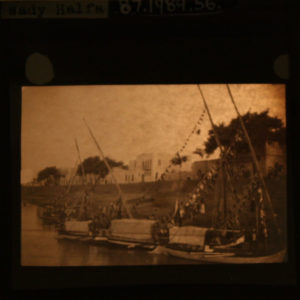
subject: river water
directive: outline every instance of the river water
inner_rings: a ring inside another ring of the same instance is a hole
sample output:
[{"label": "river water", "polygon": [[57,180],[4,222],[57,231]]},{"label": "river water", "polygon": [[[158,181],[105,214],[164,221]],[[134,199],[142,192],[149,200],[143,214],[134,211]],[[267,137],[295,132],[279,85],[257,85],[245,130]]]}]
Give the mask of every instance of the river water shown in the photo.
[{"label": "river water", "polygon": [[87,266],[122,265],[144,265],[187,264],[197,264],[198,262],[171,257],[163,255],[152,254],[145,250],[130,250],[113,246],[94,246],[74,241],[67,241],[57,240],[57,233],[53,227],[49,226],[43,226],[37,215],[37,206],[26,204],[28,205],[22,207],[22,223],[21,246],[21,266]]}]

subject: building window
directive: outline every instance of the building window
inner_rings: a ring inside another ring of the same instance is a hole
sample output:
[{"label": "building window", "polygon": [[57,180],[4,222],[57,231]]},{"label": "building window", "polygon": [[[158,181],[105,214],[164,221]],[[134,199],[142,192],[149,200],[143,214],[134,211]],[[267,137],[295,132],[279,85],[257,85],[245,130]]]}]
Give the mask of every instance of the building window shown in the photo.
[{"label": "building window", "polygon": [[161,160],[158,160],[158,166],[161,166]]},{"label": "building window", "polygon": [[146,162],[145,169],[147,170],[151,170],[151,168],[152,160],[147,160]]},{"label": "building window", "polygon": [[150,170],[151,168],[151,160],[145,160],[147,161],[143,161],[142,164],[144,170]]}]

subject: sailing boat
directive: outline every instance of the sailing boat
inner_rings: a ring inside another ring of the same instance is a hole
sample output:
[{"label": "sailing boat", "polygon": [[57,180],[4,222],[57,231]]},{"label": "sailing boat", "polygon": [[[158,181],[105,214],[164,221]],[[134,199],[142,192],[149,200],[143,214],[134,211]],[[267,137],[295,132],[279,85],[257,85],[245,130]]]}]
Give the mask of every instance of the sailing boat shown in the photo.
[{"label": "sailing boat", "polygon": [[[92,138],[109,172],[118,191],[119,197],[117,203],[118,208],[119,206],[119,214],[118,218],[112,219],[110,226],[107,232],[107,242],[112,245],[123,246],[121,247],[131,248],[154,249],[159,242],[159,233],[158,235],[155,233],[160,232],[159,228],[159,224],[158,220],[140,219],[133,218],[132,214],[129,208],[126,204],[126,200],[124,195],[118,183],[114,174],[113,170],[106,159],[102,150],[86,121],[84,121]],[[122,207],[126,211],[123,213],[127,216],[122,218]],[[97,237],[93,238],[97,240]]]},{"label": "sailing boat", "polygon": [[[164,254],[187,259],[210,263],[224,263],[235,264],[244,263],[248,264],[263,263],[277,263],[284,262],[286,255],[286,248],[274,251],[268,251],[265,247],[264,251],[260,251],[255,247],[258,230],[253,232],[253,242],[247,247],[246,237],[242,230],[235,230],[224,228],[207,228],[191,226],[174,226],[170,231],[169,242],[167,246],[159,246],[151,253],[158,254]],[[258,164],[255,152],[248,134],[229,87],[227,84],[229,94],[239,119],[251,153],[253,161],[255,165],[260,185],[259,191],[261,204],[266,199],[271,211],[273,218],[274,216],[271,200]],[[228,175],[229,185],[231,185],[230,178],[230,173],[226,164],[226,156],[222,147],[218,136],[209,110],[200,86],[198,85],[199,90],[201,95],[209,117],[217,144],[221,152],[221,167],[223,167]],[[225,237],[225,243],[219,245],[215,243],[215,237]],[[266,226],[264,226],[265,233],[264,242],[267,242],[267,235]],[[256,213],[256,226],[260,222],[258,213]],[[279,235],[279,229],[274,217],[274,222],[277,227],[277,232]],[[226,199],[224,196],[224,208],[226,208]],[[228,239],[231,235],[231,240],[228,244]],[[226,220],[226,211],[224,215]]]},{"label": "sailing boat", "polygon": [[[91,230],[92,219],[87,215],[88,195],[90,191],[88,188],[86,180],[85,171],[82,162],[79,148],[76,138],[75,140],[75,145],[77,150],[78,156],[79,165],[81,169],[82,175],[82,179],[84,187],[85,187],[82,196],[81,202],[79,206],[75,207],[74,204],[66,208],[66,212],[70,211],[70,214],[66,214],[70,216],[65,215],[61,225],[62,225],[58,230],[58,239],[68,240],[87,241],[92,241],[93,239],[91,236]],[[105,241],[106,239],[103,233],[103,237],[98,238],[97,242]],[[76,174],[76,170],[73,176],[73,179]],[[71,177],[70,182],[71,184],[72,179]],[[77,169],[75,164],[75,170]],[[74,214],[72,219],[72,213]]]}]

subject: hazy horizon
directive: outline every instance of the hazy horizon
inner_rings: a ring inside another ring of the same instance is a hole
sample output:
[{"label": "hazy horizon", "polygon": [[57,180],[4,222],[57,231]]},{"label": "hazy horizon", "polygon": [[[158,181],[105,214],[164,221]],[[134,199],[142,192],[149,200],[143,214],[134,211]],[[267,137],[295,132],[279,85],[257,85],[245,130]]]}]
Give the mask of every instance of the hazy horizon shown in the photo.
[{"label": "hazy horizon", "polygon": [[[32,180],[40,170],[48,166],[55,166],[59,168],[73,168],[78,156],[75,146],[74,139],[78,141],[82,158],[100,155],[83,121],[85,117],[105,155],[113,159],[127,163],[141,153],[163,153],[174,154],[180,149],[202,113],[204,108],[201,96],[196,85],[99,85],[97,86],[60,86],[22,87],[22,130],[21,134],[22,160],[22,183]],[[285,85],[279,84],[230,84],[232,92],[241,114],[248,112],[259,112],[269,109],[269,115],[279,117],[285,125]],[[237,117],[224,84],[208,85],[201,85],[215,123],[229,123],[231,119]],[[211,126],[205,112],[200,135],[193,135],[182,154],[200,160],[199,156],[191,154],[196,148],[202,147]],[[215,158],[216,154],[209,158]]]}]

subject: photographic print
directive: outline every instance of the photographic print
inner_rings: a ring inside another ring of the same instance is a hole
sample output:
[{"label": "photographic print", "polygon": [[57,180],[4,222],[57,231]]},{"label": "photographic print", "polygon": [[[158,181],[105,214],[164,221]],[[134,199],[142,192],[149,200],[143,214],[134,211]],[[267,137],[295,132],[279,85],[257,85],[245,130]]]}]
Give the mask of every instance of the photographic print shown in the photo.
[{"label": "photographic print", "polygon": [[204,264],[240,264],[281,263],[287,260],[286,229],[286,97],[284,84],[172,84],[162,85],[23,86],[22,91],[21,175],[21,266],[94,266]]}]

